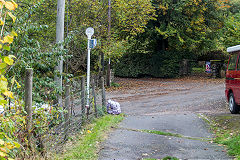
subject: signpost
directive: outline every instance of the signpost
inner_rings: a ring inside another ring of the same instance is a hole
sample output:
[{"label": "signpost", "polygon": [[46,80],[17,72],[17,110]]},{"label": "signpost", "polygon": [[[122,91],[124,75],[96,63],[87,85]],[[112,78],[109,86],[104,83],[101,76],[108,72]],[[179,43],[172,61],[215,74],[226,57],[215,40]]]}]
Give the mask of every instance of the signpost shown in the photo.
[{"label": "signpost", "polygon": [[[91,42],[92,41],[91,38],[94,33],[94,29],[91,27],[90,27],[86,29],[86,34],[88,38],[88,49],[87,64],[87,89],[86,87],[87,91],[87,101],[86,105],[87,109],[89,107],[90,97],[90,52],[91,48],[95,47],[94,46],[94,42]],[[92,45],[90,44],[92,43]]]},{"label": "signpost", "polygon": [[92,49],[96,46],[97,42],[97,40],[95,39],[90,39],[89,42],[90,40],[89,44],[89,48]]},{"label": "signpost", "polygon": [[206,68],[205,72],[210,73],[211,73],[211,62],[206,62]]}]

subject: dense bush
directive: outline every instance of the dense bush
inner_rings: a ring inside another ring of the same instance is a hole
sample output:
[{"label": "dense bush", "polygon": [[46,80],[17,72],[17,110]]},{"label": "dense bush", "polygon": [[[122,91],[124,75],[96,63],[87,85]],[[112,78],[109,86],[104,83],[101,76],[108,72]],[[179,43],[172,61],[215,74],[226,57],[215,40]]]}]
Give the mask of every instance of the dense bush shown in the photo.
[{"label": "dense bush", "polygon": [[148,74],[150,69],[149,66],[149,61],[150,55],[144,54],[140,54],[135,53],[131,54],[126,54],[121,58],[119,63],[116,64],[115,68],[115,72],[116,76],[125,77],[137,77],[140,75]]},{"label": "dense bush", "polygon": [[[173,51],[159,51],[159,52],[151,54],[130,53],[127,54],[123,56],[120,60],[120,62],[115,65],[115,72],[116,76],[125,77],[136,77],[149,76],[153,77],[170,78],[175,77],[179,75],[180,62],[183,58],[184,53],[177,53]],[[185,55],[187,55],[186,52]]]}]

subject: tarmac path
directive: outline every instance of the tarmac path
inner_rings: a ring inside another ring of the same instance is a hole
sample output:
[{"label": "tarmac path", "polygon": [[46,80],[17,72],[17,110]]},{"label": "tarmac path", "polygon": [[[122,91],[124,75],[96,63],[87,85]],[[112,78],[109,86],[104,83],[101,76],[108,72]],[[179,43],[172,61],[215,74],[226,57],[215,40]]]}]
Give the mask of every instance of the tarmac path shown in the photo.
[{"label": "tarmac path", "polygon": [[213,136],[209,130],[209,126],[201,117],[206,113],[227,113],[224,92],[224,80],[218,80],[199,78],[185,78],[183,79],[166,80],[158,79],[119,79],[118,82],[122,87],[116,90],[111,90],[107,92],[107,98],[120,102],[122,110],[127,116],[120,126],[111,133],[106,141],[102,144],[99,156],[99,160],[137,160],[150,158],[161,159],[167,156],[176,157],[180,159],[233,159],[227,155],[223,147],[214,144],[211,140]]}]

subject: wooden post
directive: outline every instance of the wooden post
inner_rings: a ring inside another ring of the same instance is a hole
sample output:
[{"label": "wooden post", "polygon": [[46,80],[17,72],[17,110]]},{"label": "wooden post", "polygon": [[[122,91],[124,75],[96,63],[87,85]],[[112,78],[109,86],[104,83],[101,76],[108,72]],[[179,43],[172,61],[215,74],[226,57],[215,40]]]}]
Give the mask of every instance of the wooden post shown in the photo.
[{"label": "wooden post", "polygon": [[102,106],[103,108],[106,107],[106,98],[105,92],[105,88],[104,84],[105,86],[104,77],[101,77],[101,81],[102,95]]},{"label": "wooden post", "polygon": [[70,115],[71,111],[70,106],[70,86],[68,85],[66,85],[65,98],[65,110],[67,110],[67,113],[65,115],[65,126],[64,130],[65,134],[65,138],[66,140],[69,124],[70,126]]},{"label": "wooden post", "polygon": [[97,110],[96,99],[95,86],[95,77],[96,77],[95,75],[92,79],[92,90],[93,102],[94,104],[93,105],[96,119],[98,116]]},{"label": "wooden post", "polygon": [[82,116],[84,119],[85,113],[85,77],[82,77],[81,80],[81,108]]},{"label": "wooden post", "polygon": [[33,70],[32,68],[28,68],[26,69],[25,82],[25,109],[27,113],[27,124],[28,140],[29,146],[32,147],[30,146],[31,142],[31,138],[32,134],[31,136],[32,124],[32,94],[33,78]]},{"label": "wooden post", "polygon": [[183,74],[184,76],[188,76],[190,71],[189,60],[187,59],[183,59]]}]

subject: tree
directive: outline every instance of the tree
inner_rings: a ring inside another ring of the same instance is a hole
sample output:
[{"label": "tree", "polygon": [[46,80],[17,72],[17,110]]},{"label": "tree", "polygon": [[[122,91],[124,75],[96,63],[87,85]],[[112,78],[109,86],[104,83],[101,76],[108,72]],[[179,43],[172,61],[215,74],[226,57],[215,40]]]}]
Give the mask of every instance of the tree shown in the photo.
[{"label": "tree", "polygon": [[211,51],[219,49],[219,41],[221,34],[221,29],[224,28],[224,19],[227,13],[230,1],[228,0],[155,0],[152,3],[156,10],[157,20],[153,20],[149,21],[145,29],[145,32],[139,34],[129,42],[128,53],[124,55],[116,67],[117,75],[122,76],[138,77],[139,76],[145,75],[157,77],[171,77],[178,76],[180,65],[179,65],[182,59],[195,59],[200,54],[206,54]]},{"label": "tree", "polygon": [[[94,37],[97,37],[98,41],[98,45],[96,51],[92,52],[99,58],[95,62],[95,68],[101,67],[100,60],[100,54],[104,52],[106,58],[112,57],[108,54],[114,52],[109,52],[109,46],[114,46],[115,42],[119,48],[121,43],[123,44],[127,37],[136,36],[137,33],[143,32],[148,21],[154,19],[154,8],[152,5],[150,0],[123,0],[125,1],[114,0],[112,1],[113,7],[112,5],[111,27],[112,25],[111,34],[111,38],[109,43],[108,38],[108,24],[107,17],[108,5],[107,1],[99,0],[91,1],[93,0],[71,0],[71,3],[69,5],[69,18],[70,16],[69,25],[69,31],[78,31],[79,34],[84,36],[79,36],[79,41],[83,41],[86,37],[84,33],[87,27],[92,26],[95,30]],[[116,58],[122,55],[119,51],[112,56]],[[74,52],[76,54],[80,54],[84,57],[85,53]],[[78,48],[82,48],[83,47],[82,43]],[[74,59],[75,57],[79,57],[79,55],[74,55]],[[72,48],[76,48],[74,45]],[[74,42],[75,44],[78,42]]]},{"label": "tree", "polygon": [[227,15],[224,22],[224,28],[222,28],[221,33],[221,37],[219,41],[221,44],[220,46],[224,48],[225,51],[226,49],[226,48],[231,46],[238,45],[240,44],[240,13],[239,11],[240,7],[240,2],[238,1],[231,1],[231,3],[229,3],[229,7],[227,11]]},{"label": "tree", "polygon": [[114,28],[120,36],[127,37],[125,36],[132,35],[136,35],[140,33],[144,32],[145,29],[147,24],[150,20],[155,20],[155,9],[152,5],[151,1],[149,0],[115,0],[113,4],[114,20]]},{"label": "tree", "polygon": [[159,34],[163,36],[163,39],[167,40],[167,44],[165,45],[165,49],[172,49],[183,50],[192,52],[197,53],[202,53],[208,51],[212,49],[216,49],[216,39],[219,39],[218,34],[220,29],[224,26],[223,19],[223,14],[224,8],[225,3],[221,1],[215,0],[214,1],[210,0],[202,1],[204,0],[189,0],[185,1],[173,0],[157,0],[155,3],[158,9],[157,11],[158,19],[158,26],[155,26]]}]

